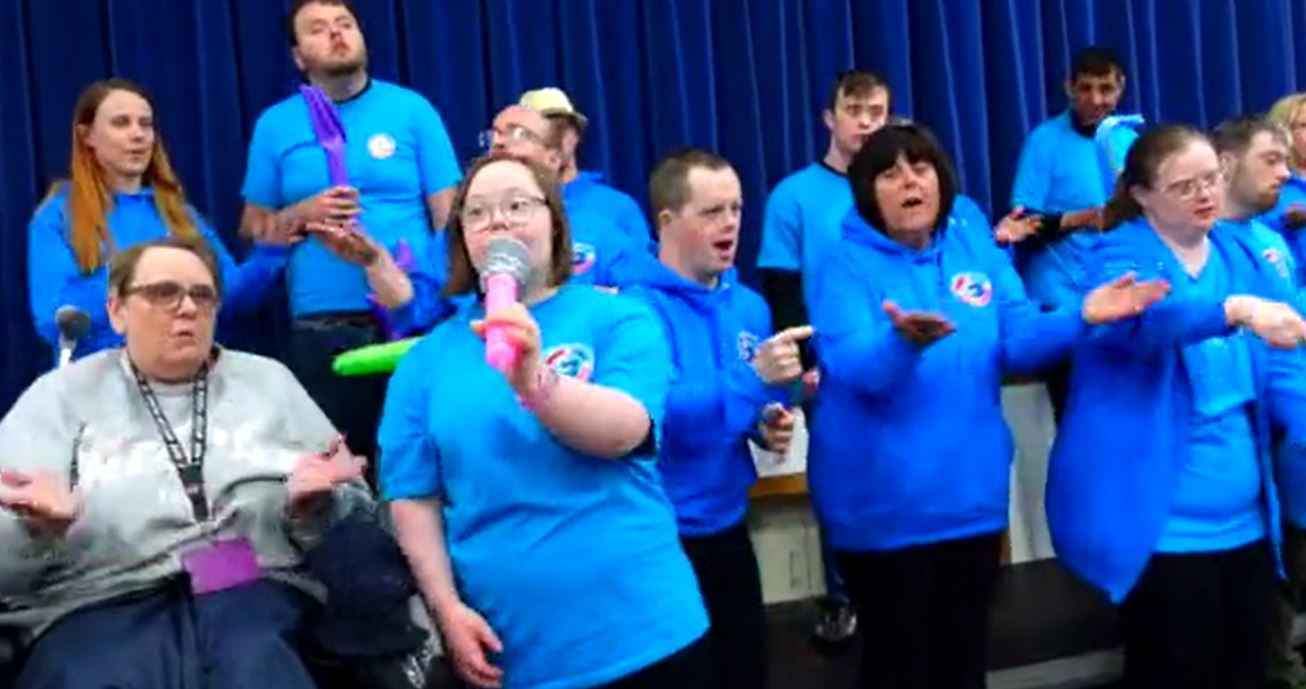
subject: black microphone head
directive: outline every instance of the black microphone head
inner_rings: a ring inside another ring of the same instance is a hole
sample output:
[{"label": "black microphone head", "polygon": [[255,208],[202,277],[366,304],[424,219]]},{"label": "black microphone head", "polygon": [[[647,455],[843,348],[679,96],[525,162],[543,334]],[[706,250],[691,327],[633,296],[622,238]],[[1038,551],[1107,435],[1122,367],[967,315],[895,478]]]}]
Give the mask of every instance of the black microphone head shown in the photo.
[{"label": "black microphone head", "polygon": [[65,305],[58,308],[55,315],[56,324],[62,338],[69,340],[77,340],[86,335],[89,330],[91,323],[89,313],[77,307],[69,305]]},{"label": "black microphone head", "polygon": [[505,274],[513,276],[517,281],[519,285],[529,285],[532,272],[529,248],[521,241],[511,237],[501,236],[490,241],[487,249],[482,279],[492,275]]}]

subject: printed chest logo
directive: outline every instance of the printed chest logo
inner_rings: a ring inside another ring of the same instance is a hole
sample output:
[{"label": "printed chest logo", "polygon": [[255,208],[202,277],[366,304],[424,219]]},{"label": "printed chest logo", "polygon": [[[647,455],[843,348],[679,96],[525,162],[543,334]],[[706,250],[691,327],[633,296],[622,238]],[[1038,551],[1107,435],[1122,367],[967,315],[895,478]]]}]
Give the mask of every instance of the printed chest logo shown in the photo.
[{"label": "printed chest logo", "polygon": [[950,282],[950,289],[954,296],[961,302],[976,308],[983,308],[990,303],[992,296],[992,284],[986,273],[976,272],[962,272],[954,275]]},{"label": "printed chest logo", "polygon": [[760,348],[761,342],[758,336],[750,332],[744,331],[740,331],[737,336],[737,354],[740,361],[747,363],[751,363],[756,356]]},{"label": "printed chest logo", "polygon": [[395,139],[386,133],[378,133],[369,138],[367,145],[368,150],[373,159],[384,160],[393,156],[397,147]]},{"label": "printed chest logo", "polygon": [[1286,279],[1290,277],[1290,271],[1284,256],[1279,250],[1273,247],[1269,247],[1264,250],[1262,256],[1267,261],[1276,269],[1280,276]]},{"label": "printed chest logo", "polygon": [[581,242],[573,242],[572,259],[572,275],[581,275],[589,271],[594,265],[597,259],[597,253],[595,249],[592,245]]},{"label": "printed chest logo", "polygon": [[545,352],[544,361],[547,366],[560,376],[569,376],[581,381],[589,381],[593,373],[595,358],[594,352],[589,346],[578,343],[569,343],[552,347]]}]

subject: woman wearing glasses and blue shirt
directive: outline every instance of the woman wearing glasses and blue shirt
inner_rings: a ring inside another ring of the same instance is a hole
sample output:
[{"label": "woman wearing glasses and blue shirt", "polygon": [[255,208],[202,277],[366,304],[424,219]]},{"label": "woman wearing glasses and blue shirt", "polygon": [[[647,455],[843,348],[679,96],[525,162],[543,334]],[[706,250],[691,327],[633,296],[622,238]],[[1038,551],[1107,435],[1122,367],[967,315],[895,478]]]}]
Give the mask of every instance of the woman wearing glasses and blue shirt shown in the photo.
[{"label": "woman wearing glasses and blue shirt", "polygon": [[[390,505],[396,532],[421,591],[442,632],[447,652],[460,675],[473,686],[515,689],[694,689],[705,686],[707,665],[702,638],[709,624],[695,575],[680,545],[674,513],[658,478],[656,458],[671,370],[670,354],[656,315],[637,300],[570,283],[570,237],[560,195],[549,171],[520,159],[494,155],[473,165],[456,192],[447,236],[449,260],[446,294],[468,294],[473,300],[423,338],[404,358],[391,379],[379,433],[381,490]],[[486,313],[480,282],[492,243],[502,237],[521,243],[530,269],[517,304]],[[486,328],[502,327],[519,350],[514,363],[501,372],[487,363]]]},{"label": "woman wearing glasses and blue shirt", "polygon": [[216,254],[224,278],[225,310],[238,312],[257,306],[286,263],[286,247],[260,243],[243,264],[237,265],[214,230],[188,205],[157,133],[153,105],[141,87],[122,79],[94,83],[84,90],[75,107],[69,180],[58,185],[35,213],[29,227],[28,259],[30,307],[38,335],[57,348],[60,334],[55,315],[60,307],[72,305],[90,316],[90,330],[78,341],[74,354],[78,357],[122,344],[122,338],[111,327],[105,305],[109,257],[133,245],[171,235],[202,237]]},{"label": "woman wearing glasses and blue shirt", "polygon": [[[1268,617],[1279,566],[1280,516],[1271,438],[1285,438],[1292,449],[1306,436],[1306,375],[1299,346],[1306,337],[1306,324],[1288,303],[1297,303],[1268,244],[1221,221],[1224,192],[1218,156],[1204,134],[1183,126],[1163,125],[1144,132],[1131,149],[1106,213],[1107,228],[1094,258],[1099,276],[1128,271],[1170,283],[1172,292],[1144,314],[1100,327],[1075,348],[1067,404],[1051,455],[1046,505],[1056,553],[1072,572],[1101,591],[1120,609],[1125,651],[1125,674],[1128,687],[1244,688],[1264,686]],[[1285,461],[1306,461],[1291,451]]]}]

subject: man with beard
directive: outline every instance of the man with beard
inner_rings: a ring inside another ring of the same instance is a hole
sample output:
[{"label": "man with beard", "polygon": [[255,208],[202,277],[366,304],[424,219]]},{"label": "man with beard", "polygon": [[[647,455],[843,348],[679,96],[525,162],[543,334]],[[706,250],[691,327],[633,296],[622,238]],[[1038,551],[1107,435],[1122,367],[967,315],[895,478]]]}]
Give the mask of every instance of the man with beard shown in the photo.
[{"label": "man with beard", "polygon": [[[757,264],[762,280],[763,291],[772,311],[777,330],[807,324],[811,290],[823,254],[838,242],[842,219],[853,207],[853,196],[846,175],[849,163],[868,137],[888,122],[891,96],[887,83],[875,73],[853,69],[838,75],[822,117],[830,136],[825,157],[783,179],[768,197]],[[826,590],[813,638],[826,650],[842,650],[856,631],[856,617],[832,559],[823,555]],[[804,409],[810,427],[811,405]]]},{"label": "man with beard", "polygon": [[[1290,285],[1285,285],[1292,293],[1300,289],[1300,277],[1293,258],[1283,237],[1256,218],[1277,206],[1283,186],[1289,178],[1289,141],[1286,131],[1267,119],[1239,117],[1222,122],[1213,132],[1212,138],[1220,157],[1226,185],[1224,207],[1225,223],[1257,238],[1262,251],[1261,258],[1273,265]],[[1292,630],[1306,567],[1303,536],[1306,519],[1306,470],[1301,465],[1301,457],[1288,457],[1289,446],[1279,449],[1279,488],[1285,523],[1283,551],[1287,580],[1280,586],[1270,621],[1270,648],[1267,655],[1267,686],[1271,689],[1291,689],[1306,686],[1306,669],[1292,645]]]},{"label": "man with beard", "polygon": [[353,7],[345,0],[296,0],[287,18],[293,57],[308,81],[333,102],[343,133],[343,155],[349,186],[335,186],[329,166],[333,141],[314,124],[325,119],[322,108],[310,108],[309,94],[295,94],[265,110],[255,126],[242,193],[246,201],[242,227],[252,236],[304,236],[291,255],[287,275],[290,309],[294,321],[288,365],[359,455],[373,456],[375,430],[384,394],[384,379],[340,379],[331,372],[331,359],[340,351],[428,329],[440,314],[439,284],[443,269],[443,241],[434,233],[446,223],[453,190],[461,173],[444,124],[432,105],[418,93],[368,76],[366,45]]}]

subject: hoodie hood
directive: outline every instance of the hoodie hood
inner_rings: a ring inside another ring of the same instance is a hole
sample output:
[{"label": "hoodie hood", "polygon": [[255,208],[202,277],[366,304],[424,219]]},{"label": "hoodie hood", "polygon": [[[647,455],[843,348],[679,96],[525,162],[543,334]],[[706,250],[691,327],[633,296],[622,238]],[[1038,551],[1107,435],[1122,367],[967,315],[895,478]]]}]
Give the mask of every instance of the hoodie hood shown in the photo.
[{"label": "hoodie hood", "polygon": [[[946,228],[934,230],[932,240],[924,250],[917,250],[891,238],[880,229],[867,222],[854,208],[844,217],[841,227],[841,235],[844,240],[869,248],[886,255],[907,258],[920,262],[930,262],[936,259],[946,235]],[[948,224],[952,223],[951,217]]]},{"label": "hoodie hood", "polygon": [[627,266],[626,285],[640,285],[696,302],[706,303],[717,295],[725,293],[733,289],[738,280],[737,270],[733,267],[721,275],[716,288],[709,288],[684,278],[655,257],[649,256],[633,262]]}]

